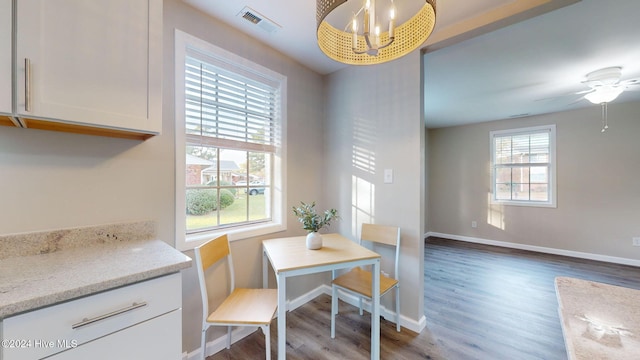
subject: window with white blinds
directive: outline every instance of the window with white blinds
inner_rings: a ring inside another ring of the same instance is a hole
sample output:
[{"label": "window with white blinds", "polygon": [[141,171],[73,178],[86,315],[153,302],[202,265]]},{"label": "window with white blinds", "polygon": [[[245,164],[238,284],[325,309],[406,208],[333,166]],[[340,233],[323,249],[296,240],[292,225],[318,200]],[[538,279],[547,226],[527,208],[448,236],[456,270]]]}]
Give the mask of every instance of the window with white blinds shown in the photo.
[{"label": "window with white blinds", "polygon": [[275,132],[276,102],[278,89],[274,87],[212,65],[193,57],[187,56],[185,66],[185,105],[186,111],[185,126],[188,142],[202,143],[273,152],[275,148]]},{"label": "window with white blinds", "polygon": [[286,77],[185,33],[176,30],[176,197],[176,242],[181,250],[189,249],[223,232],[237,239],[268,234],[285,229],[285,217],[283,184],[285,177],[285,150],[283,134],[285,126]]},{"label": "window with white blinds", "polygon": [[510,130],[494,131],[490,133],[491,143],[492,189],[492,203],[518,205],[541,206],[555,207],[556,202],[555,189],[555,125],[542,126]]}]

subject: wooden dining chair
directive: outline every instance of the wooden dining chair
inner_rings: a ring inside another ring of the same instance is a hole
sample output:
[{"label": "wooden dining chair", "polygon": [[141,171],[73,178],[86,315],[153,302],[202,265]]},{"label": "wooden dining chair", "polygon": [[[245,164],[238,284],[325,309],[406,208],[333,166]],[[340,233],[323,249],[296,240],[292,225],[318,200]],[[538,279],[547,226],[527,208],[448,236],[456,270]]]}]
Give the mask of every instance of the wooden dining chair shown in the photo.
[{"label": "wooden dining chair", "polygon": [[[212,326],[227,326],[227,337],[226,348],[229,349],[231,344],[231,334],[233,326],[255,326],[260,327],[265,336],[266,359],[270,360],[270,324],[277,309],[277,289],[247,289],[234,287],[234,276],[233,263],[227,235],[223,235],[195,248],[195,255],[203,306],[202,335],[201,339],[202,359],[205,360],[206,346],[206,330]],[[205,278],[207,269],[225,259],[227,260],[230,288],[228,296],[214,311],[210,312],[207,285]]]},{"label": "wooden dining chair", "polygon": [[[394,270],[392,278],[383,273],[380,274],[380,297],[387,293],[392,289],[395,289],[396,321],[396,328],[399,333],[400,329],[400,296],[398,271],[399,267],[400,237],[400,228],[392,226],[384,226],[372,224],[362,224],[361,233],[359,240],[360,246],[365,241],[388,247],[393,247],[395,252],[395,258],[393,264]],[[372,275],[371,271],[357,267],[352,269],[348,272],[337,277],[332,282],[332,298],[331,321],[331,338],[335,338],[335,318],[338,312],[338,290],[342,290],[356,295],[359,299],[359,311],[361,316],[363,313],[363,299],[372,300]]]}]

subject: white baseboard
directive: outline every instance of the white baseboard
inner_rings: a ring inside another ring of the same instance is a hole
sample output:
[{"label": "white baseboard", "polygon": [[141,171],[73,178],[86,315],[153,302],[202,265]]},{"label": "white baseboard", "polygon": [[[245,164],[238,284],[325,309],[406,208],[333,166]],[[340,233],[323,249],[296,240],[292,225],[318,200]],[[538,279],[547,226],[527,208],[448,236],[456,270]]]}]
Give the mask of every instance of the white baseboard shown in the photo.
[{"label": "white baseboard", "polygon": [[425,238],[430,236],[474,243],[524,250],[571,257],[627,265],[636,266],[640,266],[640,260],[631,259],[597,254],[573,251],[553,248],[499,241],[473,237],[448,234],[433,232],[429,232],[425,234]]},{"label": "white baseboard", "polygon": [[302,295],[295,299],[288,301],[287,306],[288,311],[292,311],[305,304],[322,294],[326,294],[331,295],[331,287],[324,284]]},{"label": "white baseboard", "polygon": [[[426,319],[424,315],[417,321],[400,314],[400,326],[417,333],[420,333],[426,326]],[[339,290],[339,299],[351,305],[358,307],[359,302],[358,297],[352,294],[345,292]],[[396,313],[382,305],[380,305],[380,315],[386,320],[395,323],[396,319]],[[320,286],[325,294],[331,296],[332,293],[331,286],[327,285]],[[363,309],[370,313],[371,310],[371,303],[367,301],[363,301]]]},{"label": "white baseboard", "polygon": [[[226,348],[226,332],[225,335],[219,337],[210,341],[206,345],[206,356],[210,356]],[[232,347],[235,342],[239,341],[255,332],[260,327],[246,327],[236,327],[232,332]],[[184,360],[201,360],[201,349],[200,347],[195,350],[188,353],[184,352],[182,358]]]},{"label": "white baseboard", "polygon": [[[287,302],[287,307],[288,311],[292,311],[317,297],[322,294],[326,294],[331,296],[332,292],[331,286],[324,284],[304,294],[297,298]],[[405,328],[415,332],[420,333],[426,326],[426,319],[424,315],[417,321],[400,315],[400,325]],[[210,341],[206,345],[206,356],[210,356],[226,348],[226,334]],[[232,332],[232,344],[250,335],[260,327],[237,327]],[[339,299],[356,307],[358,306],[358,299],[356,296],[339,291]],[[188,353],[183,351],[182,360],[193,360],[200,359],[202,349],[198,348]],[[395,323],[395,311],[392,311],[381,305],[380,310],[381,316],[388,321]],[[371,304],[365,300],[362,307],[368,312],[370,312]],[[328,335],[331,328],[327,328]]]}]

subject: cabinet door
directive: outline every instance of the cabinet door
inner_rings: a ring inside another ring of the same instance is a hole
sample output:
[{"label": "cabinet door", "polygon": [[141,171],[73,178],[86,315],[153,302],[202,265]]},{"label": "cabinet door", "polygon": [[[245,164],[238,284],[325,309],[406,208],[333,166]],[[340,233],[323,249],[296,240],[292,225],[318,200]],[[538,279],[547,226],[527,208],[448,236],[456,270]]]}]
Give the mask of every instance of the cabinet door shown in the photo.
[{"label": "cabinet door", "polygon": [[131,130],[150,133],[159,133],[161,129],[162,0],[21,0],[16,2],[17,21],[16,47],[17,95],[17,113],[22,117],[48,120],[115,129]]},{"label": "cabinet door", "polygon": [[0,0],[0,114],[9,114],[12,110],[12,83],[11,79],[12,69],[12,49],[11,45],[12,25],[11,0]]},{"label": "cabinet door", "polygon": [[97,360],[129,359],[144,360],[178,360],[182,358],[181,349],[182,345],[181,334],[181,309],[172,312],[107,336],[47,358],[51,360],[84,360],[88,359]]}]

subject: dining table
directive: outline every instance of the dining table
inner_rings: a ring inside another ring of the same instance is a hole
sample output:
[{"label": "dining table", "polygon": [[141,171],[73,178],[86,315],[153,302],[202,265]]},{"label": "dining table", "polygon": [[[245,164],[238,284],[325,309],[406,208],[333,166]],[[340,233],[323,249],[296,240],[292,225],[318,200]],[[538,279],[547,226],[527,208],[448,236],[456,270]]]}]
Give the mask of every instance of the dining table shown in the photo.
[{"label": "dining table", "polygon": [[[277,326],[277,352],[279,360],[286,360],[286,324],[287,300],[286,281],[288,277],[331,271],[333,280],[336,276],[337,270],[359,266],[371,266],[373,276],[372,285],[372,294],[380,294],[380,255],[337,233],[330,234],[322,234],[322,248],[315,250],[311,250],[306,247],[306,236],[299,236],[275,238],[262,241],[263,249],[263,287],[268,288],[269,273],[268,269],[270,264],[276,276],[278,295]],[[379,296],[372,296],[371,307],[371,360],[380,360],[380,303]]]}]

